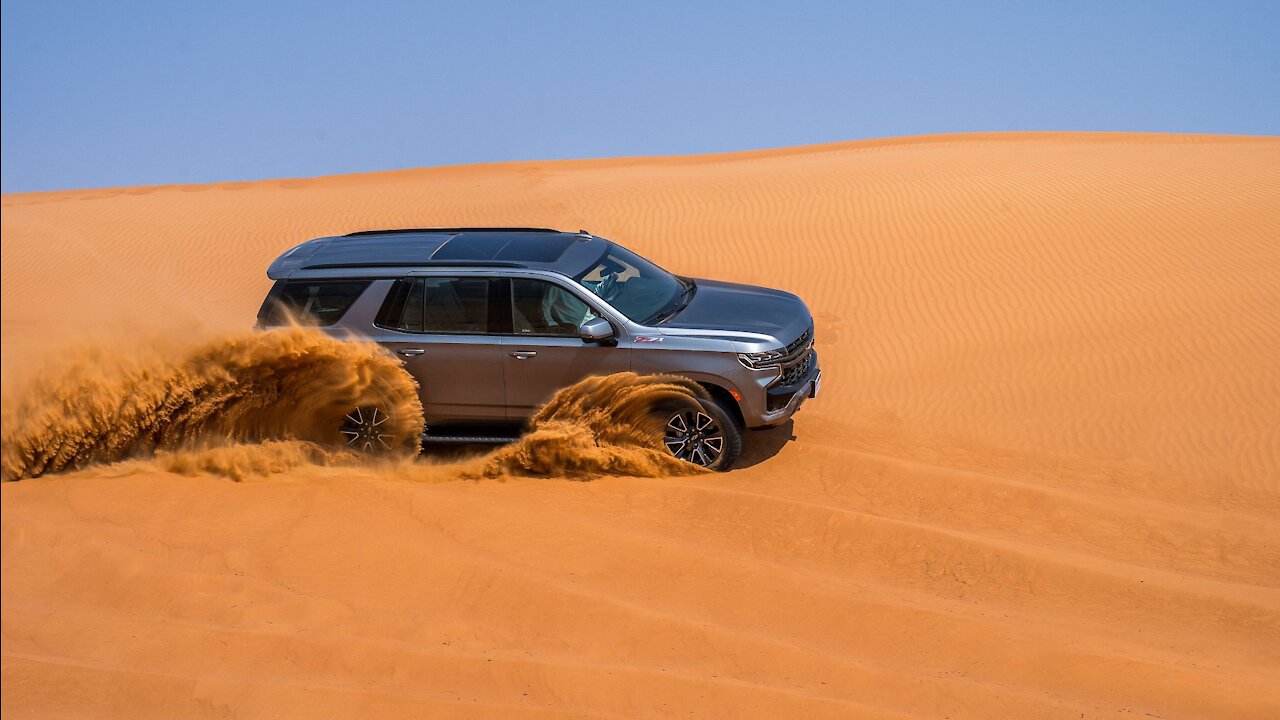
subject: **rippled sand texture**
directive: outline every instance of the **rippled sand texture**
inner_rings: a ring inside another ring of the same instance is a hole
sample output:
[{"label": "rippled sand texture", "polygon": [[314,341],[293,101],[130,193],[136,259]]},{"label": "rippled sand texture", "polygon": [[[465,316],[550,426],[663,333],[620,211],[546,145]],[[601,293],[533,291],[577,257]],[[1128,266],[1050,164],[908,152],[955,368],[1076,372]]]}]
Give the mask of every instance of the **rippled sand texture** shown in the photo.
[{"label": "rippled sand texture", "polygon": [[1104,134],[985,134],[895,139],[717,156],[484,165],[293,180],[4,195],[0,304],[4,393],[11,393],[71,343],[100,342],[143,352],[155,337],[246,329],[269,285],[262,271],[281,250],[309,237],[378,227],[508,225],[584,228],[617,240],[682,274],[772,285],[800,293],[814,310],[825,392],[788,427],[751,435],[743,469],[727,474],[656,478],[462,480],[402,467],[328,467],[294,456],[231,482],[197,462],[100,466],[3,485],[3,709],[5,717],[952,717],[1280,717],[1280,160],[1280,138]]}]

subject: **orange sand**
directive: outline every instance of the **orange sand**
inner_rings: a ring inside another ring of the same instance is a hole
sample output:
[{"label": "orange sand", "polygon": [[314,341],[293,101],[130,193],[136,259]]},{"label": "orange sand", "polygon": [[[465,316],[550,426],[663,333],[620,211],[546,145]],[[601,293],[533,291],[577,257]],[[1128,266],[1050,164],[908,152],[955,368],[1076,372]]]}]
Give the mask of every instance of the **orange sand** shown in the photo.
[{"label": "orange sand", "polygon": [[826,392],[787,427],[750,436],[745,467],[730,474],[648,479],[427,481],[376,468],[324,468],[303,463],[241,483],[134,463],[3,485],[3,714],[7,717],[722,717],[727,718],[1280,717],[1280,138],[1050,133],[919,137],[715,156],[483,165],[293,180],[4,195],[0,320],[5,393],[65,344],[103,339],[126,353],[160,333],[204,333],[247,328],[268,285],[263,269],[281,250],[310,237],[378,227],[508,225],[590,228],[685,274],[781,287],[802,294],[815,313]]}]

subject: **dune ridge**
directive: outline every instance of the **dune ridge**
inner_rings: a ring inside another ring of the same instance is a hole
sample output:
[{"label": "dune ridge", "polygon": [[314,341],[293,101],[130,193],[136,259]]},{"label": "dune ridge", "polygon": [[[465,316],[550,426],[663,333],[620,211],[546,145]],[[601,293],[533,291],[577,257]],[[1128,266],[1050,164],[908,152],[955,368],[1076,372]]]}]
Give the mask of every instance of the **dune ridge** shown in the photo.
[{"label": "dune ridge", "polygon": [[[281,250],[310,237],[380,227],[511,225],[591,229],[686,275],[768,285],[800,293],[814,311],[825,391],[788,426],[752,435],[740,471],[675,477],[610,477],[586,483],[521,478],[512,461],[529,446],[469,465],[478,482],[398,467],[324,465],[298,445],[263,444],[255,466],[217,455],[179,455],[2,485],[4,715],[490,717],[1277,717],[1280,709],[1280,443],[1280,138],[1090,133],[993,133],[877,140],[709,156],[492,164],[303,179],[9,195],[0,200],[0,359],[6,400],[66,346],[95,340],[131,345],[158,332],[238,332],[248,327],[268,285],[262,270]],[[590,430],[545,444],[554,452],[592,435]],[[243,483],[225,482],[225,466],[248,467]]]}]

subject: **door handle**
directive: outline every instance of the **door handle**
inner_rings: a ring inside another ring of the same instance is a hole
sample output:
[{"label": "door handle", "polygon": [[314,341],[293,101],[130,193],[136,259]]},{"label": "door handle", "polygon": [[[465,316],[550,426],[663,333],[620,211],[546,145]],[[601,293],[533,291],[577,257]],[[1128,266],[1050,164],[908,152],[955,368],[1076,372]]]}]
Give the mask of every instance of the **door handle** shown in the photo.
[{"label": "door handle", "polygon": [[397,354],[407,357],[416,357],[424,354],[425,350],[418,348],[404,348],[396,350]]},{"label": "door handle", "polygon": [[537,351],[516,351],[508,353],[512,357],[521,360],[531,359],[537,355]]}]

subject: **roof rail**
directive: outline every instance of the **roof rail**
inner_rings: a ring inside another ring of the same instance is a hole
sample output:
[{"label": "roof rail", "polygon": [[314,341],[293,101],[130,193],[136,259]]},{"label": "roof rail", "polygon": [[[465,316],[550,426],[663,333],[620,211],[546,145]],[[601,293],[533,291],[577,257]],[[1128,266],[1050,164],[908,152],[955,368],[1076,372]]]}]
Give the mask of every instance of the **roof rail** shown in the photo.
[{"label": "roof rail", "polygon": [[468,232],[494,232],[498,233],[507,232],[532,233],[558,233],[562,231],[546,228],[483,227],[466,227],[462,228],[410,228],[379,230],[369,230],[350,233],[342,237],[351,237],[377,235],[417,233],[443,233],[452,234]]},{"label": "roof rail", "polygon": [[324,263],[301,266],[301,270],[336,269],[351,269],[419,267],[424,268],[481,267],[524,268],[528,266],[524,263],[509,261],[479,260],[471,261],[433,261],[428,259],[420,262],[370,262]]}]

